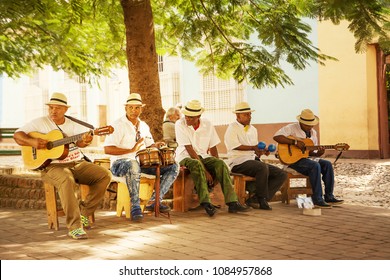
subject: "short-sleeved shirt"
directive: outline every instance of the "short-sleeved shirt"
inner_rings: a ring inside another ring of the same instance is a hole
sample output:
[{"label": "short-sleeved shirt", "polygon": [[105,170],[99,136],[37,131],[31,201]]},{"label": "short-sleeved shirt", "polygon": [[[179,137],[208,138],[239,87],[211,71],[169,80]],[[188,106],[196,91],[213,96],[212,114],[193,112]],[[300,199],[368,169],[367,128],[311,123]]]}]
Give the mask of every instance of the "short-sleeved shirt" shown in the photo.
[{"label": "short-sleeved shirt", "polygon": [[[69,137],[88,132],[89,129],[81,125],[66,118],[64,124],[57,125],[48,117],[46,116],[35,119],[16,130],[16,132],[22,131],[28,134],[32,132],[38,132],[44,134],[46,134],[54,130],[59,130],[63,133],[64,137]],[[69,143],[69,151],[67,157],[61,160],[52,160],[51,164],[52,163],[65,163],[79,160],[83,157],[78,147],[73,143]],[[52,141],[58,140],[60,139],[52,139]]]},{"label": "short-sleeved shirt", "polygon": [[[114,129],[114,132],[106,137],[104,144],[104,146],[115,146],[119,148],[127,149],[131,149],[135,146],[136,142],[137,132],[137,128],[132,122],[128,120],[125,115],[114,122],[112,125]],[[140,137],[144,139],[144,144],[140,148],[140,150],[144,149],[150,146],[155,143],[154,142],[149,126],[143,121],[139,120],[139,125],[138,129],[140,133]],[[121,155],[114,155],[110,157],[112,165],[117,159],[126,158],[132,159],[136,159],[136,155],[137,151]]]},{"label": "short-sleeved shirt", "polygon": [[175,123],[176,140],[178,144],[176,151],[176,158],[178,162],[185,158],[190,157],[185,147],[187,145],[192,145],[192,146],[196,153],[204,158],[209,157],[208,150],[213,147],[219,144],[220,140],[214,126],[213,126],[209,120],[201,118],[199,127],[195,130],[192,126],[187,126],[186,122],[184,117]]},{"label": "short-sleeved shirt", "polygon": [[[305,132],[301,129],[300,125],[297,121],[296,123],[289,124],[283,127],[277,131],[274,135],[275,136],[282,135],[286,137],[291,136],[298,139],[303,139],[307,138]],[[318,145],[317,131],[312,128],[310,132],[311,132],[311,136],[310,138],[313,142],[314,145]]]},{"label": "short-sleeved shirt", "polygon": [[227,163],[230,169],[237,165],[238,165],[248,160],[254,160],[256,155],[253,150],[246,151],[242,150],[236,150],[234,149],[242,145],[252,146],[257,145],[258,141],[258,134],[257,130],[254,126],[250,125],[246,131],[245,126],[236,121],[230,124],[227,129],[224,136],[224,141],[227,148],[227,154],[228,158]]}]

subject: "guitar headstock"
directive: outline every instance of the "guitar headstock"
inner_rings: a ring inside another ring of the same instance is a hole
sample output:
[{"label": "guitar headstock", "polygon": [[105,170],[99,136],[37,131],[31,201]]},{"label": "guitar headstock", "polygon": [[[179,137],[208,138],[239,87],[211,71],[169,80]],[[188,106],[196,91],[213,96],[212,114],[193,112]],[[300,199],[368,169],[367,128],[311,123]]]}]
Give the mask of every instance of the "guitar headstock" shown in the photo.
[{"label": "guitar headstock", "polygon": [[99,135],[99,136],[111,134],[114,132],[114,128],[111,126],[103,126],[105,127],[98,128],[93,131],[94,136],[95,135]]},{"label": "guitar headstock", "polygon": [[344,143],[339,143],[335,145],[334,146],[335,150],[342,151],[348,150],[350,147],[348,144]]}]

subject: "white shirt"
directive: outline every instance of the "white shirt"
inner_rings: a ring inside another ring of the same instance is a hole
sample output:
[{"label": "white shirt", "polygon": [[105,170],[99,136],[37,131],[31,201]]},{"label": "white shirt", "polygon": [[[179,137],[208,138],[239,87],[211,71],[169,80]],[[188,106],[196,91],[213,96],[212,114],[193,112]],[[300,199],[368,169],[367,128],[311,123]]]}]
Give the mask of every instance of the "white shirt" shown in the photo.
[{"label": "white shirt", "polygon": [[186,122],[184,117],[175,123],[175,127],[176,139],[178,146],[176,150],[176,160],[179,162],[185,158],[190,157],[185,147],[187,145],[192,145],[192,146],[196,153],[204,158],[209,157],[208,150],[213,147],[219,144],[220,140],[214,126],[213,126],[209,120],[200,117],[200,124],[196,131],[192,126],[187,126]]},{"label": "white shirt", "polygon": [[[125,115],[117,120],[113,124],[114,132],[106,137],[105,141],[103,146],[115,146],[119,148],[127,149],[131,149],[135,146],[136,142],[137,129],[132,122],[128,120]],[[144,144],[140,148],[140,150],[144,149],[150,146],[155,143],[151,134],[149,126],[143,121],[139,120],[139,125],[140,137],[144,139]],[[118,159],[125,158],[136,159],[136,153],[139,151],[136,151],[132,153],[128,153],[121,155],[112,155],[110,159],[112,164]]]},{"label": "white shirt", "polygon": [[250,124],[246,132],[244,125],[240,124],[240,123],[236,121],[230,124],[227,129],[224,136],[224,141],[227,148],[227,154],[228,158],[227,163],[230,169],[248,160],[254,160],[256,155],[253,150],[246,151],[234,149],[242,145],[253,146],[258,144],[258,136],[257,129]]},{"label": "white shirt", "polygon": [[[300,126],[301,125],[297,122],[295,123],[289,124],[283,127],[277,131],[274,135],[275,136],[282,135],[286,137],[291,136],[298,139],[303,139],[307,138],[305,133]],[[312,128],[311,131],[311,136],[310,138],[315,146],[318,145],[317,131]]]},{"label": "white shirt", "polygon": [[[65,117],[65,122],[62,124],[57,126],[48,116],[35,119],[16,130],[16,132],[22,131],[26,133],[35,132],[46,134],[54,130],[61,130],[64,135],[64,138],[74,136],[79,134],[83,134],[89,131],[89,129]],[[52,160],[51,164],[52,163],[65,163],[80,160],[82,157],[81,153],[78,147],[73,143],[69,143],[69,152],[66,158],[59,160]],[[60,139],[46,139],[50,141],[58,140]]]},{"label": "white shirt", "polygon": [[[306,139],[306,133],[305,133],[300,126],[299,121],[295,123],[289,124],[283,127],[277,131],[274,135],[275,136],[281,135],[286,136],[286,137],[291,136],[298,139]],[[313,140],[313,145],[316,146],[318,145],[317,131],[312,128],[310,132],[311,132],[311,136],[309,139]],[[309,159],[316,161],[320,160],[319,159],[318,157],[309,157]]]}]

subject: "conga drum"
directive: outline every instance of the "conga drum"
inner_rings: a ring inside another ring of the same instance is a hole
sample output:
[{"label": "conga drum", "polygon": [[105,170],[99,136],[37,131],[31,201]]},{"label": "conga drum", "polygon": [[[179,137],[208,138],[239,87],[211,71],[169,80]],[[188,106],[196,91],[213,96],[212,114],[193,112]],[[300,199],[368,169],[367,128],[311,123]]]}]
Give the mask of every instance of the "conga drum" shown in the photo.
[{"label": "conga drum", "polygon": [[158,149],[156,148],[148,148],[146,149],[140,150],[136,153],[136,157],[141,167],[149,167],[153,165],[161,165],[160,153]]},{"label": "conga drum", "polygon": [[160,148],[160,153],[161,157],[162,165],[165,166],[171,165],[175,163],[175,150],[174,148],[164,147],[162,148]]}]

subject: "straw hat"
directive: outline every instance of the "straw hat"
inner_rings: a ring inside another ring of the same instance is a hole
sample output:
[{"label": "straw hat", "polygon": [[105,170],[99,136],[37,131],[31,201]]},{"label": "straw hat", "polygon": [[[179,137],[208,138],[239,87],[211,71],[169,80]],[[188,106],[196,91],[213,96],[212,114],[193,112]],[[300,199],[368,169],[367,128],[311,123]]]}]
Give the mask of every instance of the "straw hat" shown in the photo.
[{"label": "straw hat", "polygon": [[202,106],[201,108],[201,103],[197,100],[192,100],[188,102],[187,103],[183,110],[182,108],[182,113],[187,116],[197,116],[201,115],[204,111],[205,110]]},{"label": "straw hat", "polygon": [[251,110],[251,109],[248,103],[246,102],[241,102],[235,105],[235,111],[232,112],[235,113],[246,113],[253,112],[256,110]]},{"label": "straw hat", "polygon": [[305,109],[303,110],[302,110],[301,114],[296,117],[299,122],[305,124],[305,125],[309,125],[313,126],[318,124],[319,120],[320,119],[316,116],[314,114],[310,109]]},{"label": "straw hat", "polygon": [[69,108],[71,106],[67,105],[67,98],[63,93],[55,92],[54,92],[51,97],[50,100],[46,105],[56,105],[65,106]]},{"label": "straw hat", "polygon": [[142,103],[142,100],[140,94],[136,93],[131,93],[128,97],[125,105],[139,105],[143,107],[146,105]]}]

